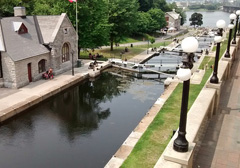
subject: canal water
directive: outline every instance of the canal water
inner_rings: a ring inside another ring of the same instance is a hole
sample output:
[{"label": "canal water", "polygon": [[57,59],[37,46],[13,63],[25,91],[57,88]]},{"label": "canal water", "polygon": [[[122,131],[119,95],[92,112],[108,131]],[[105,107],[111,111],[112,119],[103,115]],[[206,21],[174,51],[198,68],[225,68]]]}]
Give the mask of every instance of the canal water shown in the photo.
[{"label": "canal water", "polygon": [[[225,20],[226,24],[227,25],[228,25],[230,21],[229,17],[230,13],[225,12],[221,11],[196,11],[197,13],[201,13],[203,16],[203,25],[200,27],[215,28],[216,28],[216,22],[221,19]],[[186,17],[187,15],[185,26],[190,26],[190,22],[189,19],[191,16],[195,11],[186,11]]]},{"label": "canal water", "polygon": [[140,121],[164,90],[163,83],[155,80],[139,79],[133,77],[119,70],[116,70],[109,73],[105,72],[96,81],[86,81],[57,95],[35,107],[28,110],[19,116],[4,123],[0,127],[0,167],[5,168],[78,168],[101,168],[105,165]]}]

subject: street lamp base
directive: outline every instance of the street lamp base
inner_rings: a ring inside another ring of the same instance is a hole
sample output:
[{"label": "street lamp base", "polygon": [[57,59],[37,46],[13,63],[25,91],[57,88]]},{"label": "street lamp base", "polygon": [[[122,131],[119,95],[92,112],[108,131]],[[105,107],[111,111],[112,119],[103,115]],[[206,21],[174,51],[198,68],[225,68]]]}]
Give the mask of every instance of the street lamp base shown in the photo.
[{"label": "street lamp base", "polygon": [[232,44],[236,44],[236,40],[234,40],[233,39]]},{"label": "street lamp base", "polygon": [[216,85],[219,81],[218,78],[216,74],[213,74],[213,75],[210,80],[210,83],[215,83]]},{"label": "street lamp base", "polygon": [[188,150],[188,145],[189,147],[188,142],[187,139],[186,141],[185,134],[187,133],[179,132],[178,133],[178,137],[174,140],[173,149],[178,152],[187,152]]},{"label": "street lamp base", "polygon": [[230,55],[228,51],[227,50],[224,56],[226,58],[230,58]]}]

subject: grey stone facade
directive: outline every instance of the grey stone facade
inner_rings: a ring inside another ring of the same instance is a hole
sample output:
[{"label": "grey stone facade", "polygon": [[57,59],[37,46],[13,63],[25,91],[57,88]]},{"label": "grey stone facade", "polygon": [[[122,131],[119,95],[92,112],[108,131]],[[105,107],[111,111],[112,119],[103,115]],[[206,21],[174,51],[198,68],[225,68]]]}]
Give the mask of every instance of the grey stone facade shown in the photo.
[{"label": "grey stone facade", "polygon": [[[64,13],[59,16],[38,16],[14,17],[4,18],[0,19],[0,40],[1,44],[0,49],[2,61],[2,71],[3,73],[2,80],[0,80],[3,87],[14,88],[19,88],[24,86],[30,83],[41,79],[44,72],[39,72],[41,68],[39,64],[42,59],[45,64],[45,71],[52,67],[54,75],[60,74],[69,70],[72,68],[72,57],[76,66],[77,56],[77,47],[76,32],[69,19]],[[62,47],[67,44],[69,60],[63,61]],[[16,31],[16,25],[22,25],[27,28],[27,33],[21,34]],[[15,23],[14,27],[15,31],[10,27]]]},{"label": "grey stone facade", "polygon": [[[57,34],[56,32],[56,37],[52,43],[51,42],[49,46],[51,49],[51,64],[50,66],[54,69],[54,73],[57,74],[59,74],[71,69],[72,65],[72,53],[71,53],[73,50],[73,55],[74,63],[76,63],[77,59],[77,55],[76,50],[77,52],[76,38],[76,34],[75,30],[72,26],[71,22],[70,21],[67,17],[64,17],[64,19],[58,30]],[[69,45],[70,53],[70,60],[66,62],[62,63],[62,48],[64,43],[66,43]]]}]

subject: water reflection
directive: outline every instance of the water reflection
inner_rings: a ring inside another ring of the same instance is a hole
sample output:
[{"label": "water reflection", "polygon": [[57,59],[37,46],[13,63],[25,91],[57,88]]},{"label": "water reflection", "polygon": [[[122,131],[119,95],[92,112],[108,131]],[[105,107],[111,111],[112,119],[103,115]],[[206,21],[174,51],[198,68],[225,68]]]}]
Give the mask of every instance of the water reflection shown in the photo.
[{"label": "water reflection", "polygon": [[64,93],[60,96],[58,96],[50,103],[49,107],[51,107],[53,112],[56,116],[63,121],[61,127],[61,131],[68,136],[69,140],[73,140],[75,136],[84,135],[91,133],[91,131],[97,129],[99,123],[103,120],[108,118],[111,113],[110,109],[99,106],[99,104],[107,101],[111,101],[113,98],[118,96],[126,90],[129,85],[129,79],[121,81],[113,75],[107,73],[103,73],[100,80],[92,80],[87,82]]},{"label": "water reflection", "polygon": [[23,114],[2,124],[0,128],[0,163],[1,167],[9,167],[13,168],[18,167],[43,167],[47,168],[56,167],[103,167],[130,133],[163,91],[163,86],[162,82],[157,82],[153,80],[143,79],[140,80],[133,77],[134,73],[130,75],[121,71],[117,70],[110,73],[103,73],[98,80],[91,81],[87,81],[56,96],[42,103],[37,107],[28,110]]}]

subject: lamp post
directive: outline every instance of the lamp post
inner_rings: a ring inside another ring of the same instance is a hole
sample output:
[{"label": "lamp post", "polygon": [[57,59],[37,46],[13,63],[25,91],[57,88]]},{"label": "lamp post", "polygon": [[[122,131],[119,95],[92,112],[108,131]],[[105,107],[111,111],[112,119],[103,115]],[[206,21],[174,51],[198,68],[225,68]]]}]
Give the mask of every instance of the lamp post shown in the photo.
[{"label": "lamp post", "polygon": [[217,76],[219,56],[220,50],[220,44],[222,40],[222,34],[223,28],[224,28],[226,23],[225,22],[224,20],[220,20],[218,21],[217,21],[216,25],[218,28],[217,34],[214,39],[214,40],[217,44],[216,51],[215,60],[214,67],[214,71],[212,76],[210,80],[210,83],[215,83],[216,85],[219,81]]},{"label": "lamp post", "polygon": [[74,58],[73,54],[74,56],[74,51],[73,50],[71,51],[72,57],[72,76],[74,76]]},{"label": "lamp post", "polygon": [[[237,36],[240,36],[240,20],[238,23],[238,27]],[[236,13],[239,17],[240,15],[240,10],[237,10]]]},{"label": "lamp post", "polygon": [[181,106],[180,120],[179,124],[178,137],[174,140],[173,149],[178,152],[187,152],[188,150],[188,142],[185,136],[186,134],[187,111],[188,106],[189,88],[190,84],[191,70],[190,70],[193,66],[193,57],[198,47],[198,42],[196,38],[194,37],[188,37],[183,40],[181,45],[184,52],[182,60],[183,64],[179,69],[177,72],[177,76],[180,80],[184,81],[183,82],[182,101]]},{"label": "lamp post", "polygon": [[229,58],[230,58],[230,45],[232,33],[232,29],[234,28],[234,23],[233,23],[236,18],[236,15],[234,14],[232,14],[229,16],[230,20],[230,24],[228,25],[229,31],[228,43],[227,50],[224,56],[224,57]]},{"label": "lamp post", "polygon": [[232,44],[236,44],[236,35],[238,27],[238,21],[240,13],[240,10],[237,10],[236,13],[237,16],[235,26],[234,36],[233,39]]}]

